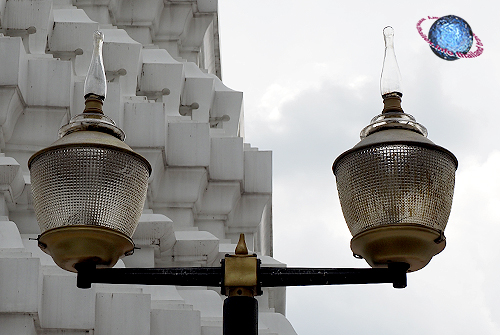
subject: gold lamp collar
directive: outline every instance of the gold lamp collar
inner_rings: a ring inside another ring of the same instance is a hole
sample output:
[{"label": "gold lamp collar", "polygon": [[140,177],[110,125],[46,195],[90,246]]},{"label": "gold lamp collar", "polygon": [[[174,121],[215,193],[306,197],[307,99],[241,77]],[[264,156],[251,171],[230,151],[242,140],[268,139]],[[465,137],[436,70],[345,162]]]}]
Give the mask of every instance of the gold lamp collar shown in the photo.
[{"label": "gold lamp collar", "polygon": [[224,293],[228,296],[248,296],[252,297],[258,294],[257,270],[259,262],[256,254],[249,255],[245,240],[244,234],[240,234],[239,241],[235,249],[235,255],[226,255],[224,262]]}]

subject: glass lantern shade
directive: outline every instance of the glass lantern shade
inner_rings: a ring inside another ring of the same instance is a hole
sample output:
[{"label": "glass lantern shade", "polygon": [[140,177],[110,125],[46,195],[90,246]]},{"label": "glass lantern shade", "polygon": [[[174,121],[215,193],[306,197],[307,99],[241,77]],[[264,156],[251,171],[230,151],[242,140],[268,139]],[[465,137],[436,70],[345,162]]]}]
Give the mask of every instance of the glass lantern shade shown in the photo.
[{"label": "glass lantern shade", "polygon": [[453,196],[455,173],[458,164],[454,155],[446,149],[436,145],[417,131],[405,129],[394,124],[388,124],[386,129],[377,130],[367,136],[353,148],[340,155],[333,164],[333,171],[336,177],[339,197],[344,217],[352,235],[351,248],[354,254],[362,257],[373,267],[387,266],[389,262],[404,262],[410,265],[410,271],[415,271],[425,266],[434,255],[442,251],[445,246],[444,232],[451,209]]},{"label": "glass lantern shade", "polygon": [[122,140],[106,132],[98,131],[81,130],[66,134],[50,146],[34,154],[27,163],[30,168],[34,209],[42,233],[39,238],[39,246],[51,256],[60,267],[75,272],[75,264],[86,262],[93,262],[99,267],[112,267],[124,254],[131,253],[134,247],[131,238],[136,228],[144,205],[151,168],[147,160],[133,151]]}]

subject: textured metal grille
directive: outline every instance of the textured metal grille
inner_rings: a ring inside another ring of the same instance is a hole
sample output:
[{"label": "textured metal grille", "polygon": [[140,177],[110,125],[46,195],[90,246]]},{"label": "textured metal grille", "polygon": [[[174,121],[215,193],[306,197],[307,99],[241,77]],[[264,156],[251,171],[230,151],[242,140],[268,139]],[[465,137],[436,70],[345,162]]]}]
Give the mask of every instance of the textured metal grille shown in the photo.
[{"label": "textured metal grille", "polygon": [[380,146],[371,147],[348,154],[338,162],[335,172],[339,196],[343,213],[350,231],[353,236],[368,229],[383,225],[402,224],[417,224],[444,231],[451,210],[456,164],[447,154],[440,151],[422,147],[396,144],[389,145],[385,144]]},{"label": "textured metal grille", "polygon": [[63,226],[74,225],[95,225],[114,229],[131,237],[136,227],[143,208],[146,195],[149,172],[147,166],[138,158],[128,153],[108,148],[79,146],[61,148],[45,152],[32,161],[30,169],[31,174],[34,208],[42,233],[47,230]]}]

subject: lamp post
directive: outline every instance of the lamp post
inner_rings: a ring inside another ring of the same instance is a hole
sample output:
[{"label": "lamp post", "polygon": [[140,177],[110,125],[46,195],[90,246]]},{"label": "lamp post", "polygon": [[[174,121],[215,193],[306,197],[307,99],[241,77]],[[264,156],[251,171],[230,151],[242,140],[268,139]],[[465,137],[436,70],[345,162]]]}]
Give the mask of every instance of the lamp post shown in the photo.
[{"label": "lamp post", "polygon": [[454,185],[454,174],[457,164],[456,158],[447,150],[434,144],[426,138],[426,130],[401,108],[402,88],[392,42],[393,30],[388,26],[384,31],[386,47],[381,83],[384,109],[361,134],[361,142],[338,157],[333,166],[343,212],[353,237],[351,247],[354,254],[367,260],[372,268],[354,269],[260,267],[260,261],[255,254],[249,254],[242,234],[233,255],[226,255],[219,267],[197,268],[112,268],[119,258],[134,251],[132,237],[144,204],[151,167],[146,159],[134,152],[123,142],[124,134],[101,110],[106,93],[106,82],[102,60],[102,33],[96,32],[94,36],[94,52],[85,84],[85,111],[60,129],[60,139],[50,146],[34,154],[28,163],[31,173],[34,207],[42,233],[39,237],[39,245],[61,268],[78,273],[77,287],[88,288],[95,283],[196,286],[220,287],[226,297],[223,309],[223,334],[228,335],[257,335],[258,311],[256,296],[262,294],[262,287],[386,283],[392,283],[395,288],[406,288],[406,273],[424,267],[445,245],[443,232],[450,212]]}]

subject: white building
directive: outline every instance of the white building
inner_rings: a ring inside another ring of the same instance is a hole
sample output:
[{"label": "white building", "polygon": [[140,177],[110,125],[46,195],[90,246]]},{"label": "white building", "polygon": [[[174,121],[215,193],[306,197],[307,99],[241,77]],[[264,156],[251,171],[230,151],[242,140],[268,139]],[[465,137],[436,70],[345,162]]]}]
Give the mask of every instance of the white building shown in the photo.
[{"label": "white building", "polygon": [[[36,239],[40,232],[33,210],[28,163],[29,156],[56,141],[59,127],[84,110],[83,84],[92,53],[93,32],[99,28],[105,35],[103,54],[108,83],[108,91],[103,110],[127,135],[126,143],[149,160],[153,167],[146,204],[133,240],[138,248],[133,256],[124,257],[116,266],[132,267],[217,266],[226,253],[233,252],[240,233],[245,233],[248,247],[259,255],[264,265],[281,266],[272,256],[272,175],[271,152],[257,150],[244,142],[243,102],[242,93],[227,88],[221,81],[216,0],[0,0],[0,9],[0,147],[0,335],[67,334],[125,335],[222,334],[222,297],[216,288],[192,288],[96,284],[89,290],[76,289],[76,275],[58,268],[50,257],[38,248]],[[285,288],[265,289],[259,300],[259,334],[296,334],[285,317]]]}]

